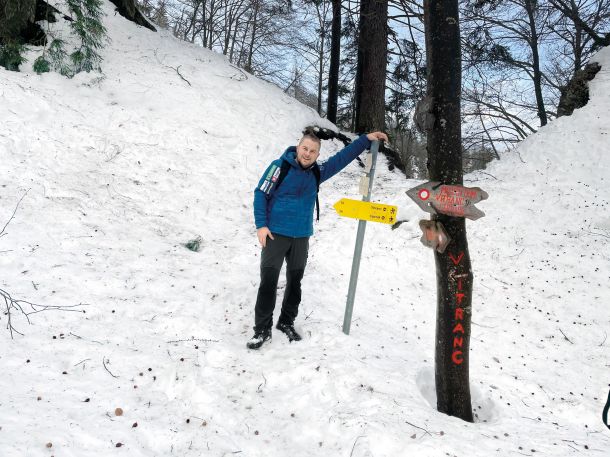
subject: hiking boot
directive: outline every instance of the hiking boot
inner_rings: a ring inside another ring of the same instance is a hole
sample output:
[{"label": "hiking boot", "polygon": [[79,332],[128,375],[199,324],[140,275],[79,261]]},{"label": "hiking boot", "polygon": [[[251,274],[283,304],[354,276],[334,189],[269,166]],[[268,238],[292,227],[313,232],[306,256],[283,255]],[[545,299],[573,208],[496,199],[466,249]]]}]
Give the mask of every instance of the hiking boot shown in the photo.
[{"label": "hiking boot", "polygon": [[299,341],[302,339],[301,337],[296,331],[293,325],[293,324],[282,323],[278,322],[276,326],[276,328],[285,334],[288,338],[290,342],[295,341]]},{"label": "hiking boot", "polygon": [[247,349],[257,349],[261,347],[265,342],[270,340],[272,336],[271,329],[272,328],[268,328],[260,331],[255,331],[254,335],[247,343]]}]

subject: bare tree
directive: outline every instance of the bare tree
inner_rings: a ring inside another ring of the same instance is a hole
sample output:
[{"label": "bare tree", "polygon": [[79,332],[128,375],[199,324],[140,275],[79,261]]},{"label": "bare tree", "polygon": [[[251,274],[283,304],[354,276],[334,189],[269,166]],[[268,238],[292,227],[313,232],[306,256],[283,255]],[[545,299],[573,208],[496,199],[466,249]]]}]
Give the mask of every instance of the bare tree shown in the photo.
[{"label": "bare tree", "polygon": [[608,14],[610,7],[608,0],[575,1],[577,0],[549,0],[549,3],[552,5],[566,17],[570,18],[578,29],[584,31],[593,41],[596,47],[602,47],[610,45],[610,33],[601,31],[599,27],[607,26],[607,22],[604,23],[604,19],[608,20]]},{"label": "bare tree", "polygon": [[465,9],[466,23],[469,29],[469,45],[479,52],[478,57],[483,56],[483,60],[500,62],[505,66],[515,69],[531,80],[533,87],[533,103],[542,127],[548,122],[548,113],[545,106],[542,82],[544,77],[541,64],[540,51],[541,42],[547,37],[550,32],[548,26],[548,12],[540,7],[537,0],[478,1],[465,2]]}]

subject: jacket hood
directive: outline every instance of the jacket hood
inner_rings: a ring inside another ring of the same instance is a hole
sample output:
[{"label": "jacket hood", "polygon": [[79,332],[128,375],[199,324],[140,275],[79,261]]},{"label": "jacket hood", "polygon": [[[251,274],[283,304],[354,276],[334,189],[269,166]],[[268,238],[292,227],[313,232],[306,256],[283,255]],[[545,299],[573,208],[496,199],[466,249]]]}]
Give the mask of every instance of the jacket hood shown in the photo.
[{"label": "jacket hood", "polygon": [[282,160],[285,160],[291,164],[292,166],[300,168],[300,166],[297,161],[296,158],[296,146],[289,146],[285,151],[281,157]]}]

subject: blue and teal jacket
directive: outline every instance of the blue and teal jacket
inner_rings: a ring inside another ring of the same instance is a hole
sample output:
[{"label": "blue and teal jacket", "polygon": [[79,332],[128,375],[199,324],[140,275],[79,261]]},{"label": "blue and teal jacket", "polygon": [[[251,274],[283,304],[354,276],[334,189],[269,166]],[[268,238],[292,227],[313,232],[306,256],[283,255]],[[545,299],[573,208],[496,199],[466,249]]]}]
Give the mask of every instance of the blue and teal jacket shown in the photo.
[{"label": "blue and teal jacket", "polygon": [[[266,170],[259,182],[254,192],[254,215],[256,228],[268,227],[272,233],[292,237],[310,237],[313,233],[313,215],[317,192],[317,183],[312,167],[304,170],[296,160],[296,146],[290,146],[280,158],[272,162]],[[326,181],[344,168],[366,149],[370,148],[371,143],[365,134],[356,140],[324,162],[319,164],[320,174],[320,183]],[[272,188],[280,172],[280,168],[283,160],[287,161],[291,167],[278,189]]]}]

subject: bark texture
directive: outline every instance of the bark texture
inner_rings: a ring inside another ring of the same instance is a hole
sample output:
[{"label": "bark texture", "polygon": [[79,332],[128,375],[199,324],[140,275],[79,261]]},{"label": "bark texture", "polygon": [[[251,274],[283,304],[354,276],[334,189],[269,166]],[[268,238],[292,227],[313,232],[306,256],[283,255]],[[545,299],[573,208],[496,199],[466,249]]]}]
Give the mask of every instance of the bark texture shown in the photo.
[{"label": "bark texture", "polygon": [[340,54],[341,32],[341,0],[332,0],[333,13],[331,37],[330,63],[328,89],[327,119],[336,124],[338,101],[338,86],[339,74]]},{"label": "bark texture", "polygon": [[541,126],[545,126],[548,121],[542,91],[542,74],[540,66],[540,60],[538,47],[539,41],[538,32],[536,26],[536,12],[538,5],[536,0],[525,0],[524,4],[528,17],[530,29],[529,43],[532,53],[533,78],[538,114]]},{"label": "bark texture", "polygon": [[361,5],[359,40],[359,57],[358,70],[361,76],[357,78],[356,99],[356,120],[355,131],[361,133],[376,130],[383,130],[385,121],[385,89],[387,58],[387,43],[388,33],[387,28],[388,2],[379,0],[362,0]]},{"label": "bark texture", "polygon": [[25,42],[21,38],[23,32],[27,29],[29,25],[34,23],[36,8],[36,0],[0,0],[0,39],[2,43],[17,42]]}]

